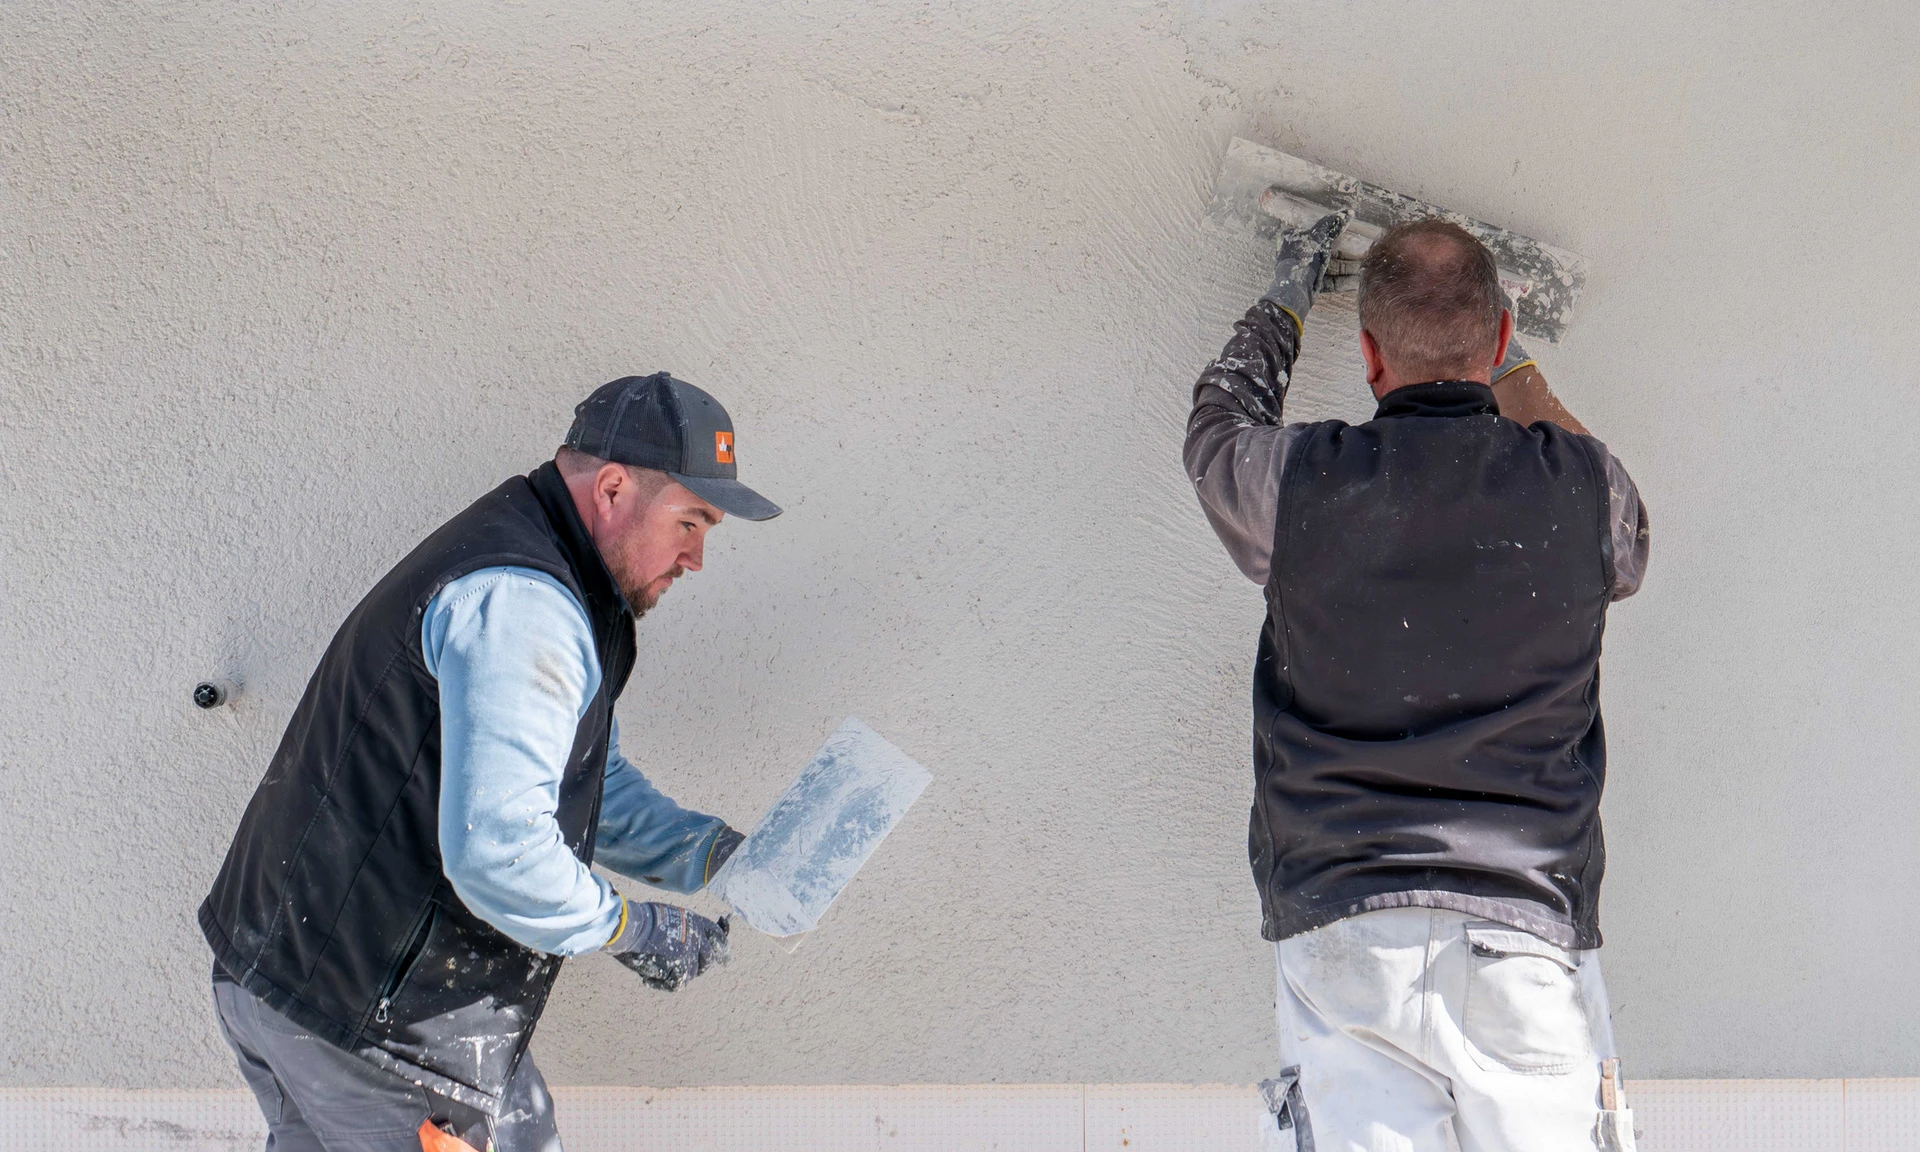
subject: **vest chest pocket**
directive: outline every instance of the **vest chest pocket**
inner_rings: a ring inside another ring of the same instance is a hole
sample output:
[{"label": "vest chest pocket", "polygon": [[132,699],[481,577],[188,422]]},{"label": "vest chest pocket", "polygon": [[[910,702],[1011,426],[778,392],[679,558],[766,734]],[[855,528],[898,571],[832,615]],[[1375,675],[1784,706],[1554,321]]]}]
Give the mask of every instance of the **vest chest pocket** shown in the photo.
[{"label": "vest chest pocket", "polygon": [[1595,1059],[1587,1016],[1575,974],[1579,963],[1577,955],[1521,930],[1490,923],[1475,923],[1465,926],[1468,968],[1462,1028],[1475,1063],[1486,1070],[1543,1075],[1563,1073]]}]

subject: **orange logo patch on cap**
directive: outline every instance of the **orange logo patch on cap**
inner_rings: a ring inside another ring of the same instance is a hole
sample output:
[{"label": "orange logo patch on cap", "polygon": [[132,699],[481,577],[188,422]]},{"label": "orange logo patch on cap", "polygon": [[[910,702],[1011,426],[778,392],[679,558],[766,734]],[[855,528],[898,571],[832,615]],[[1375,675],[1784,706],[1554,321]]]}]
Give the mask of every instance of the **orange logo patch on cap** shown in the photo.
[{"label": "orange logo patch on cap", "polygon": [[717,462],[723,464],[731,464],[735,463],[733,448],[733,433],[726,431],[716,431],[714,435],[715,439],[715,453]]}]

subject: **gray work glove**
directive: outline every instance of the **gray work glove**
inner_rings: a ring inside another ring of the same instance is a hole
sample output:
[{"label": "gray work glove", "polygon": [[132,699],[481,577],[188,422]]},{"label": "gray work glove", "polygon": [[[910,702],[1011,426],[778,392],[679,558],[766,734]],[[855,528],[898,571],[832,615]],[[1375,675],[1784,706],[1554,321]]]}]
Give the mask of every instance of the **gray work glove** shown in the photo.
[{"label": "gray work glove", "polygon": [[1278,235],[1274,281],[1262,297],[1287,311],[1302,330],[1315,293],[1319,290],[1322,277],[1336,241],[1353,214],[1344,208],[1322,218],[1307,228],[1287,228]]},{"label": "gray work glove", "polygon": [[1491,373],[1490,382],[1496,384],[1505,376],[1526,366],[1533,365],[1537,367],[1537,363],[1521,344],[1517,336],[1509,340],[1504,357]]},{"label": "gray work glove", "polygon": [[[1521,344],[1516,331],[1508,341],[1503,359],[1494,368],[1490,377],[1490,383],[1497,384],[1502,377],[1529,365],[1533,365],[1537,367],[1537,363]],[[1517,312],[1513,301],[1502,288],[1502,305],[1508,313],[1517,317]]]},{"label": "gray work glove", "polygon": [[604,949],[639,976],[648,986],[664,991],[676,991],[697,975],[728,960],[729,919],[723,916],[717,923],[683,908],[665,904],[630,902],[623,897],[623,919],[620,927]]}]

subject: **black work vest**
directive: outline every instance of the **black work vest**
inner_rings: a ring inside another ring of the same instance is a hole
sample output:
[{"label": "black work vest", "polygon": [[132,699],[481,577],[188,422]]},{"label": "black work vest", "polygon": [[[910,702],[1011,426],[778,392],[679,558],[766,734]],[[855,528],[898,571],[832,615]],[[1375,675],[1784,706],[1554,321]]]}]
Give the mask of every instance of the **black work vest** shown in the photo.
[{"label": "black work vest", "polygon": [[1256,792],[1248,851],[1263,898],[1263,935],[1276,941],[1367,910],[1412,906],[1452,909],[1523,928],[1565,947],[1599,947],[1597,900],[1605,860],[1598,813],[1605,768],[1597,667],[1613,572],[1603,448],[1545,422],[1526,427],[1498,415],[1491,389],[1476,383],[1438,382],[1400,388],[1383,399],[1374,419],[1357,427],[1334,421],[1313,425],[1290,447],[1281,482],[1271,574],[1254,684]]},{"label": "black work vest", "polygon": [[562,960],[519,945],[468,911],[443,875],[437,829],[441,770],[438,684],[425,667],[421,634],[425,607],[447,582],[483,568],[514,565],[548,573],[574,593],[589,616],[603,676],[579,724],[558,795],[557,820],[568,847],[584,862],[592,862],[613,703],[631,671],[635,649],[633,616],[580,519],[564,482],[550,462],[528,476],[510,479],[438,529],[382,579],[352,612],[330,643],[248,808],[198,920],[221,968],[247,990],[324,1039],[461,1103],[492,1111],[538,1020]]}]

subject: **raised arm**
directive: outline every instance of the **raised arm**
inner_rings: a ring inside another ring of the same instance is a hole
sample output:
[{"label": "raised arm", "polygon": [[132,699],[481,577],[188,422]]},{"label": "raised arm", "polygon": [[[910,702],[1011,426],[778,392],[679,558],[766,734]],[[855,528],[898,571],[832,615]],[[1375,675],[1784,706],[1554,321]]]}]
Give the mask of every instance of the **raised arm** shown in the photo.
[{"label": "raised arm", "polygon": [[1587,437],[1605,455],[1611,529],[1609,534],[1615,575],[1610,598],[1616,601],[1632,595],[1641,587],[1650,551],[1650,524],[1646,507],[1623,464],[1575,418],[1550,390],[1542,373],[1517,339],[1511,339],[1501,363],[1493,372],[1492,385],[1501,414],[1526,425],[1542,422],[1553,424],[1568,432]]},{"label": "raised arm", "polygon": [[1552,392],[1534,360],[1516,337],[1509,340],[1504,357],[1493,373],[1492,385],[1501,414],[1525,425],[1543,421],[1554,424],[1569,432],[1585,435],[1587,430]]},{"label": "raised arm", "polygon": [[1236,326],[1232,338],[1196,381],[1183,454],[1185,467],[1212,527],[1243,574],[1256,583],[1265,583],[1270,572],[1279,477],[1287,448],[1301,426],[1282,426],[1284,398],[1298,350],[1304,321],[1333,245],[1348,216],[1344,213],[1327,216],[1309,229],[1284,231],[1279,238],[1274,281]]}]

